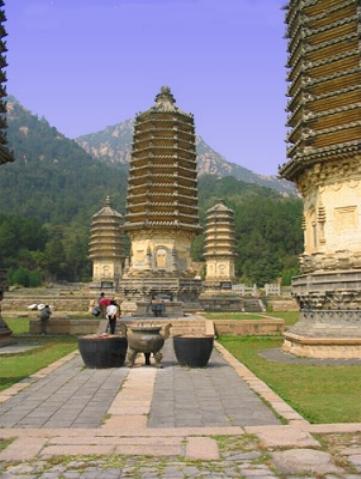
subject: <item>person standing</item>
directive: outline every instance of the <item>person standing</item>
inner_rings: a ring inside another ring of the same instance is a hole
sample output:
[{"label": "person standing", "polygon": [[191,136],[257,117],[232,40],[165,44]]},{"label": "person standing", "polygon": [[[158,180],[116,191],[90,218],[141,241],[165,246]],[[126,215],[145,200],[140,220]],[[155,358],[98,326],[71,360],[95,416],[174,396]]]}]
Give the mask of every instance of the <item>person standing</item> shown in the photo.
[{"label": "person standing", "polygon": [[50,317],[52,313],[51,309],[50,309],[49,305],[45,305],[39,310],[40,326],[40,332],[45,335],[47,334],[48,326]]},{"label": "person standing", "polygon": [[107,307],[111,304],[111,300],[109,298],[105,297],[105,293],[103,292],[101,292],[98,301],[98,305],[101,311],[101,315],[104,319],[106,316],[106,311]]},{"label": "person standing", "polygon": [[116,322],[119,312],[118,306],[115,300],[111,300],[109,305],[107,306],[106,311],[106,318],[108,321],[109,328],[111,336],[115,334],[116,325]]}]

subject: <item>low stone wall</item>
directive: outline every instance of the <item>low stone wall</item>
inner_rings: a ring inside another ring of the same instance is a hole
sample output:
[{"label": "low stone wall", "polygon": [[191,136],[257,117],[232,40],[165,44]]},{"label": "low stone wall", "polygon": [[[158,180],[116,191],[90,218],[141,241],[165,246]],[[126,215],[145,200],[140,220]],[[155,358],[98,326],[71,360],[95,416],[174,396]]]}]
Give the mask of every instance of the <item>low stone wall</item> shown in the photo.
[{"label": "low stone wall", "polygon": [[[202,317],[195,316],[190,319],[184,318],[165,318],[159,321],[157,318],[148,320],[142,319],[134,319],[130,322],[125,320],[125,324],[140,325],[154,325],[165,326],[169,323],[173,324],[170,331],[171,336],[182,334],[213,334],[213,330],[210,326],[211,321],[206,320]],[[79,319],[63,317],[56,317],[49,320],[48,333],[53,334],[78,335],[94,334],[100,331],[105,331],[107,321],[103,319]],[[30,334],[40,334],[40,322],[39,318],[30,319]],[[119,326],[122,321],[117,321],[117,332],[120,332]]]},{"label": "low stone wall", "polygon": [[214,320],[215,331],[217,335],[234,335],[238,336],[259,335],[282,335],[284,328],[284,320],[280,319],[262,319],[260,320]]},{"label": "low stone wall", "polygon": [[[49,321],[48,330],[48,334],[80,335],[93,334],[97,332],[99,326],[100,320],[96,319],[83,319],[61,318],[52,318]],[[36,319],[30,319],[30,325],[29,329],[31,334],[40,334],[40,321],[37,317]]]},{"label": "low stone wall", "polygon": [[297,302],[292,298],[267,298],[267,307],[271,310],[276,312],[279,311],[295,311],[299,310],[299,308]]},{"label": "low stone wall", "polygon": [[66,297],[42,296],[35,296],[30,298],[25,296],[6,295],[2,303],[2,312],[13,311],[26,311],[28,306],[34,303],[40,304],[40,303],[53,305],[55,311],[81,311],[85,312],[89,310],[90,302],[95,300],[95,296],[82,296],[74,297],[70,296]]},{"label": "low stone wall", "polygon": [[[255,335],[281,335],[284,329],[284,321],[281,319],[265,319],[258,320],[213,320],[214,330],[217,335],[234,335],[238,336]],[[49,320],[48,333],[50,334],[79,335],[94,334],[98,332],[101,321],[105,322],[105,320],[97,319],[76,319],[64,317],[54,317]],[[176,319],[172,321],[172,318],[160,320],[135,320],[131,322],[135,324],[138,322],[143,324],[161,325],[163,326],[169,323],[173,324],[170,332],[172,336],[180,334],[213,334],[213,327],[210,333],[210,324],[212,321],[207,320],[201,316],[195,316],[192,318]],[[40,334],[40,321],[38,318],[30,319],[30,334]]]}]

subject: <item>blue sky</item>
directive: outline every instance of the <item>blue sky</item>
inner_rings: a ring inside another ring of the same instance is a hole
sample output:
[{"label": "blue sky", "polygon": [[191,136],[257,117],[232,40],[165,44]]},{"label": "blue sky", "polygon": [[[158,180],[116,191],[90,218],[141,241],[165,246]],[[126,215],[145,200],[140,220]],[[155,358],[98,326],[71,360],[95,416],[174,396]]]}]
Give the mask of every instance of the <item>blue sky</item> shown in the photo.
[{"label": "blue sky", "polygon": [[285,75],[286,49],[282,5],[286,2],[279,0],[6,0],[8,40],[8,92],[16,96],[28,109],[47,118],[49,122],[69,137],[97,131],[107,126],[129,118],[150,106],[161,85],[169,84],[181,108],[194,113],[197,131],[208,143],[228,160],[264,174],[277,174],[277,165],[285,161]]}]

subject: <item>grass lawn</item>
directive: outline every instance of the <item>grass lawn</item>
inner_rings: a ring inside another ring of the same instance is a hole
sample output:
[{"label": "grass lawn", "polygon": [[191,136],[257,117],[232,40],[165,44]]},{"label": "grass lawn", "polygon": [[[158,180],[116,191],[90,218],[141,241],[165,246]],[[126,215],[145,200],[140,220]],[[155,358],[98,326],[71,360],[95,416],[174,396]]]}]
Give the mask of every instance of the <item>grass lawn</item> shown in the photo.
[{"label": "grass lawn", "polygon": [[312,423],[361,422],[361,365],[339,366],[312,366],[281,363],[267,361],[258,355],[259,351],[274,347],[279,347],[282,343],[282,338],[260,337],[246,337],[224,336],[219,340],[230,352],[248,367],[261,379],[265,382],[296,410]]},{"label": "grass lawn", "polygon": [[20,335],[29,333],[29,318],[8,318],[4,317],[4,319],[6,323],[15,335]]},{"label": "grass lawn", "polygon": [[285,311],[287,312],[281,311],[283,312],[266,312],[265,314],[272,317],[284,319],[285,321],[286,326],[290,326],[294,324],[298,321],[299,317],[299,311]]},{"label": "grass lawn", "polygon": [[252,319],[257,320],[265,319],[264,316],[268,316],[268,317],[284,319],[286,326],[290,326],[297,322],[299,315],[299,311],[289,311],[285,312],[275,312],[255,313],[233,312],[213,312],[209,312],[204,315],[207,319],[214,320],[248,320]]},{"label": "grass lawn", "polygon": [[0,355],[0,390],[5,389],[57,360],[76,349],[77,345],[77,341],[75,337],[69,336],[51,336],[47,337],[39,336],[32,336],[28,335],[29,329],[29,318],[15,318],[9,319],[5,318],[6,322],[13,332],[15,339],[22,343],[36,343],[41,346],[31,351],[17,354]]}]

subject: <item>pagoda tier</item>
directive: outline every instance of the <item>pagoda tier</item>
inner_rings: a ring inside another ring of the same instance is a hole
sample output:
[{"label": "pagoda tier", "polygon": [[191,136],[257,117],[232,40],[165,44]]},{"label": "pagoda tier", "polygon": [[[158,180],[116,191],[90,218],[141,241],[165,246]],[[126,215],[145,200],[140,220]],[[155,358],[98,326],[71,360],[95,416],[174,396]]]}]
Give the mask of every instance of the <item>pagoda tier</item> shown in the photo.
[{"label": "pagoda tier", "polygon": [[306,167],[320,161],[340,160],[351,157],[361,149],[361,76],[360,55],[361,51],[359,33],[360,23],[359,0],[306,0],[289,2],[287,17],[288,26],[287,35],[289,39],[288,78],[290,84],[288,92],[290,99],[288,103],[288,126],[290,126],[288,156],[291,160],[281,167],[281,175],[290,180],[295,181]]},{"label": "pagoda tier", "polygon": [[291,0],[288,5],[286,16],[288,43],[288,128],[288,160],[280,169],[281,176],[296,183],[304,199],[304,252],[301,256],[301,275],[293,280],[293,293],[301,308],[300,320],[285,333],[284,350],[303,356],[339,358],[361,357],[361,155],[361,45],[360,41],[361,21],[359,0]]},{"label": "pagoda tier", "polygon": [[123,216],[111,207],[110,197],[107,197],[103,208],[94,215],[93,215],[91,227],[91,235],[89,245],[89,257],[93,263],[93,281],[100,281],[109,280],[113,282],[118,282],[121,274],[122,267],[122,263],[124,256],[124,236],[122,230]]},{"label": "pagoda tier", "polygon": [[236,256],[235,249],[234,216],[234,212],[221,201],[207,211],[207,224],[205,234],[204,256],[206,259],[206,282],[213,282],[217,280],[224,281],[233,281],[235,274],[234,260]]}]

